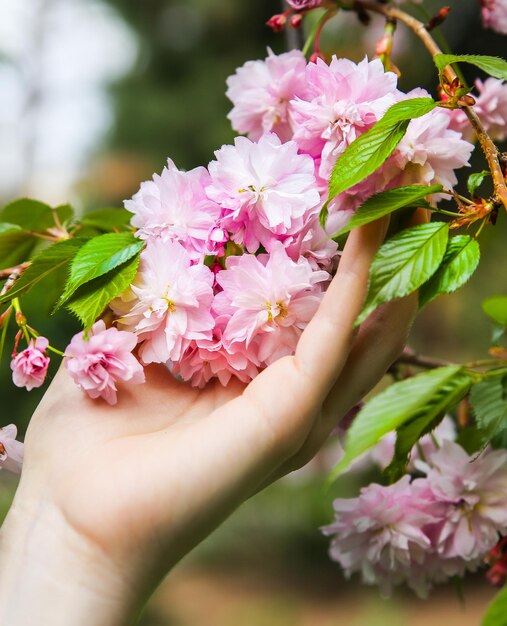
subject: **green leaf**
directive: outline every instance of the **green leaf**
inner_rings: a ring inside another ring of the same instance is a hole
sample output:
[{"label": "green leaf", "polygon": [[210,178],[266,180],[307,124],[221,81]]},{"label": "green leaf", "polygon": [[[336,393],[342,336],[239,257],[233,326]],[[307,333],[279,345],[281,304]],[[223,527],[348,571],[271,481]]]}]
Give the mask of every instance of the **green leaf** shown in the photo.
[{"label": "green leaf", "polygon": [[123,229],[129,226],[132,217],[132,213],[123,208],[106,208],[87,213],[83,217],[81,221],[84,225],[95,227],[103,231],[111,231]]},{"label": "green leaf", "polygon": [[441,185],[426,186],[418,185],[410,186],[393,189],[379,193],[370,198],[361,206],[356,211],[349,222],[339,231],[333,237],[339,237],[355,228],[376,220],[401,208],[409,206],[421,206],[425,204],[424,199],[426,196],[441,192],[443,188]]},{"label": "green leaf", "polygon": [[36,238],[28,233],[24,232],[18,225],[4,223],[0,225],[0,269],[6,269],[16,265],[27,260],[36,243]]},{"label": "green leaf", "polygon": [[470,395],[470,402],[476,419],[477,425],[483,437],[483,442],[487,443],[496,437],[504,433],[507,428],[507,377],[494,377],[479,382],[473,385]]},{"label": "green leaf", "polygon": [[464,372],[459,372],[440,387],[426,405],[413,418],[398,429],[394,455],[390,465],[386,468],[385,472],[391,483],[395,482],[405,474],[411,451],[419,439],[433,430],[447,413],[466,396],[472,383],[471,377]]},{"label": "green leaf", "polygon": [[485,300],[482,304],[482,308],[484,312],[498,324],[502,326],[507,326],[507,296],[494,296]]},{"label": "green leaf", "polygon": [[463,55],[441,54],[434,55],[434,61],[438,69],[442,71],[447,65],[460,62],[471,64],[482,70],[491,76],[500,79],[507,80],[507,63],[504,59],[497,57],[481,55]]},{"label": "green leaf", "polygon": [[69,279],[64,292],[57,305],[56,310],[72,296],[79,287],[107,273],[135,256],[144,247],[144,242],[136,239],[132,233],[108,233],[91,239],[81,248],[71,264]]},{"label": "green leaf", "polygon": [[110,272],[82,286],[75,294],[67,304],[67,308],[79,318],[85,328],[90,328],[98,317],[100,316],[111,301],[125,291],[133,281],[136,275],[140,259],[140,255],[138,254],[128,261]]},{"label": "green leaf", "polygon": [[425,410],[429,410],[433,405],[435,395],[464,371],[461,366],[449,366],[431,370],[392,385],[369,401],[365,405],[348,430],[345,445],[344,456],[331,473],[330,480],[334,480],[349,466],[351,462],[376,444],[384,435],[397,429],[407,422],[423,414]]},{"label": "green leaf", "polygon": [[459,235],[449,239],[442,263],[434,275],[421,288],[419,294],[419,303],[421,308],[438,296],[442,294],[454,292],[466,283],[474,273],[480,261],[480,250],[478,242],[467,235]]},{"label": "green leaf", "polygon": [[507,585],[496,595],[493,601],[489,606],[482,622],[482,626],[507,626]]},{"label": "green leaf", "polygon": [[438,105],[430,98],[414,98],[397,103],[390,107],[382,119],[377,122],[372,128],[359,137],[349,145],[338,159],[334,167],[330,182],[329,196],[326,205],[337,195],[362,181],[380,167],[392,153],[405,134],[410,120],[431,112]]},{"label": "green leaf", "polygon": [[71,260],[75,257],[79,249],[84,244],[83,240],[74,239],[70,239],[53,244],[44,250],[34,258],[30,265],[7,293],[0,297],[0,304],[20,295],[28,291],[36,284],[45,278],[54,271],[69,265]]},{"label": "green leaf", "polygon": [[470,175],[467,182],[467,188],[470,194],[474,196],[477,189],[482,183],[486,177],[491,175],[490,171],[484,170],[483,171],[476,173]]},{"label": "green leaf", "polygon": [[72,208],[68,205],[64,205],[55,209],[41,202],[30,199],[19,199],[5,206],[0,212],[0,221],[5,222],[9,222],[18,226],[27,231],[42,232],[50,228],[55,227],[54,212],[57,212],[60,222],[64,223],[72,217]]},{"label": "green leaf", "polygon": [[374,258],[370,270],[370,280],[368,293],[364,307],[356,322],[358,324],[365,320],[379,305],[392,300],[403,297],[415,291],[435,273],[443,259],[447,244],[448,236],[448,225],[442,222],[436,222],[420,225],[404,230],[387,240],[380,248]]}]

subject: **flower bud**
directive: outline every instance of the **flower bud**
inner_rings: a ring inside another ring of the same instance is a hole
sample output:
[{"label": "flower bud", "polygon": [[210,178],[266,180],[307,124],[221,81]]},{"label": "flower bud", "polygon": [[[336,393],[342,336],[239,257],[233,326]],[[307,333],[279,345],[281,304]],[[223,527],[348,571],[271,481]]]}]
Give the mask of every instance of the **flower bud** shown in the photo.
[{"label": "flower bud", "polygon": [[291,16],[290,23],[291,27],[295,29],[299,29],[301,27],[303,18],[302,14],[298,13]]},{"label": "flower bud", "polygon": [[282,31],[287,21],[287,18],[285,14],[276,14],[268,20],[267,24],[274,32],[278,32]]}]

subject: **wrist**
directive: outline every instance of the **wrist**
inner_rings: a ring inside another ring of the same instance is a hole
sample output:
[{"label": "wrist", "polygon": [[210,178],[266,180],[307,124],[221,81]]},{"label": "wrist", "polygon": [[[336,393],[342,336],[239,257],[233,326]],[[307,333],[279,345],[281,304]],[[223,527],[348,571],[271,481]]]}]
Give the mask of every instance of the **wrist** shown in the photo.
[{"label": "wrist", "polygon": [[[58,507],[47,501],[21,501],[17,497],[0,531],[0,626],[27,626],[49,623],[53,626],[124,626],[130,623],[140,607],[135,600],[138,596],[126,573],[99,547],[71,527]],[[51,616],[46,623],[41,619],[43,615]]]}]

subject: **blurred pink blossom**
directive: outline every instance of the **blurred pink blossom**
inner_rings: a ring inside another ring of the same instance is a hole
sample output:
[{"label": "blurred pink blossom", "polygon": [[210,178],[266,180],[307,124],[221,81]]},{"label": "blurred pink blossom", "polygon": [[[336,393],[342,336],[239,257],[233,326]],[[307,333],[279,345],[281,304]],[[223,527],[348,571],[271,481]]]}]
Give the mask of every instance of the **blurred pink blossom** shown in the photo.
[{"label": "blurred pink blossom", "polygon": [[481,0],[482,8],[482,17],[484,26],[493,30],[501,34],[507,34],[507,0]]},{"label": "blurred pink blossom", "polygon": [[0,469],[5,469],[14,473],[20,473],[22,465],[24,452],[24,444],[16,440],[17,428],[13,423],[0,429]]},{"label": "blurred pink blossom", "polygon": [[74,336],[65,353],[65,362],[67,370],[78,386],[92,398],[102,398],[111,405],[117,403],[117,393],[116,382],[120,381],[132,384],[139,384],[144,382],[144,371],[142,366],[132,354],[137,342],[137,337],[133,333],[121,331],[114,327],[107,329],[104,322],[100,320],[93,325],[86,338],[84,331]]},{"label": "blurred pink blossom", "polygon": [[37,337],[36,340],[32,339],[28,347],[13,358],[10,366],[12,370],[13,381],[16,386],[25,388],[29,391],[35,388],[42,386],[46,377],[50,359],[46,352],[50,342],[44,337]]}]

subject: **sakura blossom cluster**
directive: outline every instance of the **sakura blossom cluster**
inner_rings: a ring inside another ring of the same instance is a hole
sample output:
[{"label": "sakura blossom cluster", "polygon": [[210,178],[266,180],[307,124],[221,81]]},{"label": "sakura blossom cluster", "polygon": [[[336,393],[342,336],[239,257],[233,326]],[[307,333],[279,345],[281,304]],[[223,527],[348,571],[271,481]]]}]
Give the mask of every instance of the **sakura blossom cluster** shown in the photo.
[{"label": "sakura blossom cluster", "polygon": [[386,487],[374,483],[362,489],[358,498],[338,499],[334,502],[336,521],[322,530],[333,537],[330,549],[331,557],[342,566],[347,577],[359,572],[365,583],[379,586],[383,595],[390,595],[393,586],[404,582],[420,596],[425,598],[432,585],[477,569],[507,530],[507,451],[487,451],[477,458],[470,457],[461,446],[449,440],[444,440],[440,449],[434,448],[424,462],[421,458],[415,461],[415,469],[425,477],[412,479],[407,475],[396,483]]},{"label": "sakura blossom cluster", "polygon": [[482,10],[482,17],[484,26],[493,30],[501,34],[507,34],[507,0],[481,0]]},{"label": "sakura blossom cluster", "polygon": [[[117,402],[117,382],[134,384],[143,382],[142,365],[165,363],[173,374],[200,387],[215,377],[225,386],[233,375],[245,384],[275,360],[294,353],[299,337],[319,306],[339,259],[338,245],[329,236],[346,223],[359,205],[372,195],[388,188],[414,183],[441,184],[450,189],[456,182],[455,170],[467,165],[473,146],[465,140],[452,113],[440,108],[410,123],[407,133],[390,159],[376,173],[332,201],[325,231],[319,223],[319,214],[328,194],[328,183],[335,161],[353,141],[373,126],[393,104],[407,98],[427,95],[422,89],[406,94],[398,90],[396,74],[385,71],[380,59],[358,63],[334,57],[329,64],[320,59],[309,63],[299,50],[275,56],[270,50],[266,60],[248,62],[227,80],[227,94],[234,105],[229,116],[235,131],[244,134],[215,152],[215,159],[207,166],[181,172],[170,159],[162,172],[146,182],[125,206],[130,212],[137,237],[145,242],[137,276],[128,290],[110,304],[117,319],[112,329],[99,322],[88,332],[75,337],[65,352],[66,367],[77,384],[92,397]],[[44,338],[37,338],[21,353],[13,356],[12,367],[15,384],[29,388],[40,387],[48,369],[50,347]]]}]

